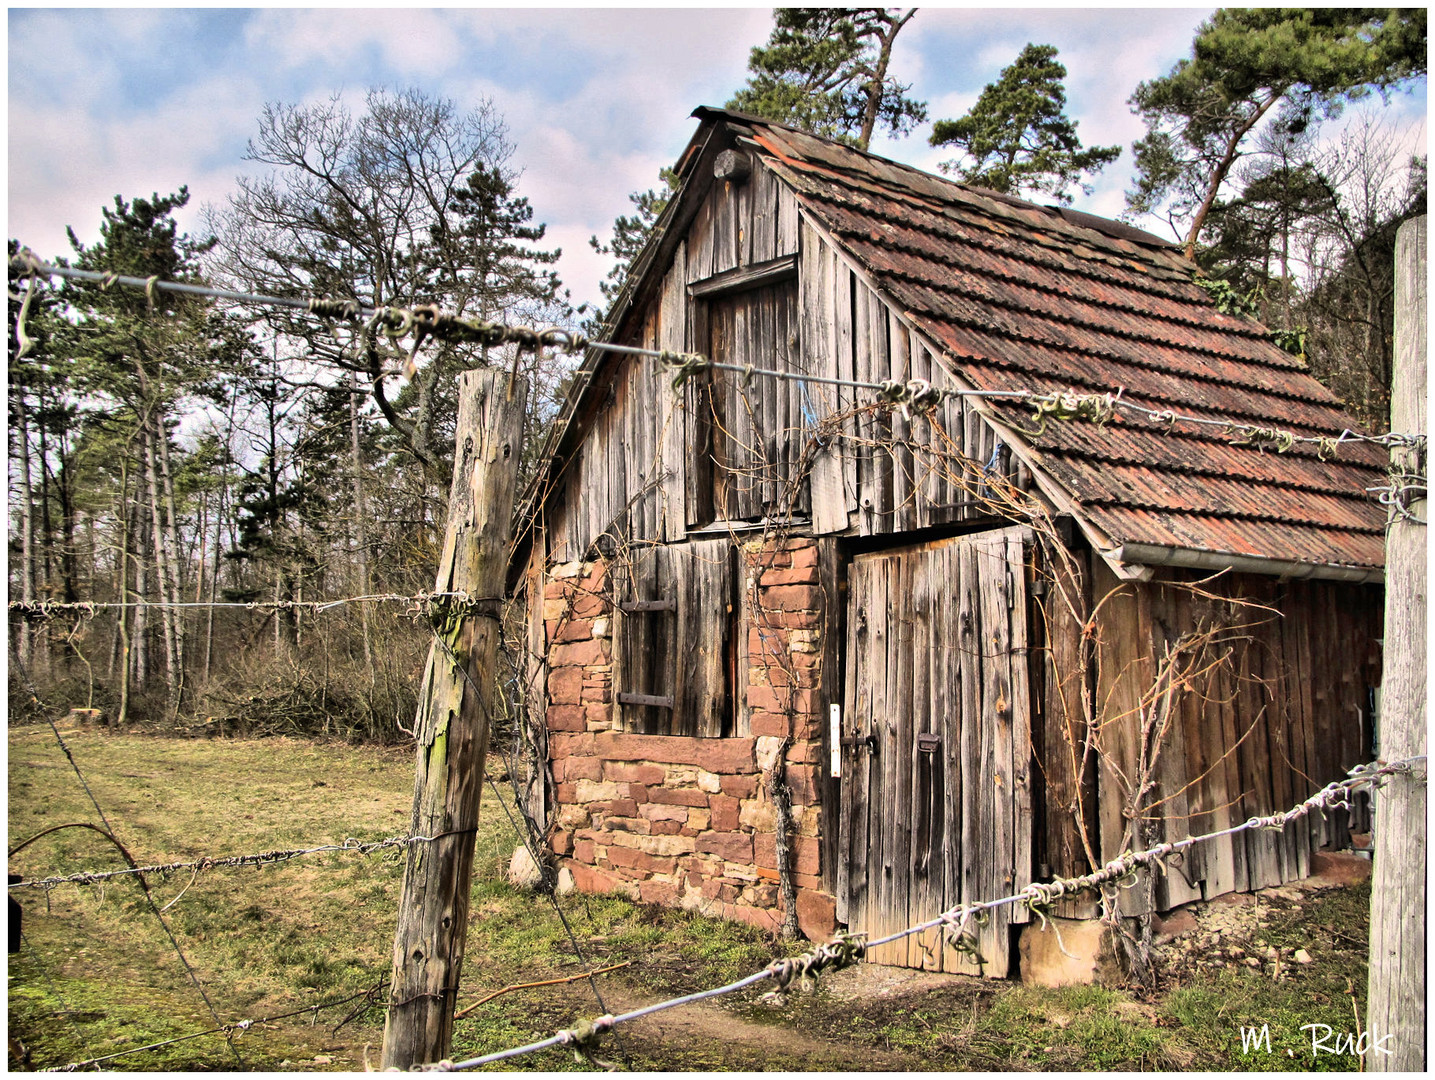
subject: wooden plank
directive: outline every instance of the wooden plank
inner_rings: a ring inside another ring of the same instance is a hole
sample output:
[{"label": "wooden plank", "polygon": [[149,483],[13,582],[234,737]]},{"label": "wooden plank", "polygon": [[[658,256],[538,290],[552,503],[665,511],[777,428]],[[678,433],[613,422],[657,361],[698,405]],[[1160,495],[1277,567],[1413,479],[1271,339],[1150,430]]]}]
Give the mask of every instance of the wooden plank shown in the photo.
[{"label": "wooden plank", "polygon": [[775,185],[777,193],[775,203],[775,256],[800,251],[800,216],[796,200],[791,190],[783,183],[776,181]]},{"label": "wooden plank", "polygon": [[[1028,673],[1030,658],[1030,629],[1028,625],[1027,566],[1033,537],[1026,528],[1006,529],[1006,559],[1009,588],[1011,713],[1011,818],[1013,861],[1009,891],[1020,891],[1033,881],[1033,847],[1035,820],[1033,797],[1032,696]],[[1018,924],[1030,921],[1030,910],[1022,905],[1010,908],[1010,922]]]},{"label": "wooden plank", "polygon": [[[938,741],[933,753],[918,753],[913,808],[912,902],[909,914],[915,920],[927,920],[942,912],[944,879],[946,749],[946,695],[941,613],[951,580],[943,572],[945,547],[928,550],[913,568],[911,590],[913,626],[912,690],[910,699],[915,711],[913,732],[929,734]],[[910,938],[909,966],[940,971],[942,958],[940,926]]]},{"label": "wooden plank", "polygon": [[[833,258],[812,228],[803,222],[798,304],[800,315],[799,339],[803,371],[836,378],[838,370],[835,314],[833,310]],[[834,438],[816,450],[808,480],[813,530],[818,536],[846,530],[847,525],[847,499],[843,489],[841,440]],[[837,412],[840,407],[837,388],[809,383],[808,392],[819,418]]]},{"label": "wooden plank", "polygon": [[748,182],[747,226],[744,238],[744,259],[749,264],[760,263],[774,258],[776,251],[777,182],[771,172],[760,161],[755,164]]},{"label": "wooden plank", "polygon": [[[947,781],[942,802],[942,873],[940,906],[945,911],[961,902],[962,827],[961,814],[966,779],[963,770],[963,652],[960,631],[960,586],[959,546],[947,543],[936,548],[935,580],[942,583],[936,594],[942,602],[934,611],[933,628],[940,664],[933,676],[933,714],[940,722],[944,771]],[[944,946],[941,950],[942,971],[954,971],[953,965],[960,957]]]},{"label": "wooden plank", "polygon": [[[848,925],[858,929],[868,926],[868,808],[873,780],[872,757],[855,742],[844,748],[842,796],[843,859],[838,868],[838,893],[845,899]],[[848,661],[843,728],[846,736],[855,740],[866,734],[869,729],[872,705],[871,673],[873,648],[871,619],[880,613],[872,605],[872,568],[870,559],[860,557],[852,561],[849,578]]]},{"label": "wooden plank", "polygon": [[[917,748],[918,717],[915,704],[914,673],[916,642],[915,607],[913,601],[913,580],[915,564],[922,560],[920,553],[910,553],[893,558],[891,579],[895,590],[891,598],[891,610],[901,612],[894,637],[895,655],[892,667],[895,676],[889,701],[896,718],[894,768],[897,783],[893,795],[893,840],[890,861],[893,867],[892,906],[890,916],[893,930],[903,929],[914,921],[913,855],[915,846],[913,810],[920,752]],[[906,958],[902,962],[912,967],[913,938],[901,939],[898,952]]]},{"label": "wooden plank", "polygon": [[[970,903],[992,898],[982,895],[982,883],[979,876],[984,839],[981,835],[978,808],[987,789],[982,758],[982,730],[985,725],[982,710],[982,668],[979,626],[980,607],[977,592],[978,575],[976,550],[968,543],[957,547],[958,629],[957,639],[960,649],[961,774],[963,778],[958,819],[960,833],[959,902]],[[944,950],[944,971],[981,974],[983,969],[965,955],[949,947]]]},{"label": "wooden plank", "polygon": [[[855,335],[853,297],[856,276],[830,249],[826,255],[832,261],[833,307],[832,311],[835,341],[833,377],[849,380],[855,379],[854,339]],[[848,515],[848,528],[855,520],[860,523],[859,488],[857,466],[857,449],[853,442],[858,432],[856,420],[845,420],[841,426],[843,436],[837,448],[841,466],[843,502]],[[853,407],[855,399],[852,389],[838,387],[839,410],[845,412]]]},{"label": "wooden plank", "polygon": [[689,226],[686,239],[688,256],[686,268],[687,283],[711,277],[716,271],[714,265],[714,201],[711,197],[701,202]]},{"label": "wooden plank", "polygon": [[[1011,811],[1012,758],[1012,705],[1010,675],[1011,648],[1005,546],[1000,536],[983,535],[971,541],[976,557],[982,678],[982,766],[977,776],[983,788],[978,802],[980,862],[976,875],[978,894],[984,901],[1008,895],[1013,851]],[[1010,919],[1010,906],[990,911],[990,920],[981,935],[985,974],[1004,977],[1007,964],[1007,929]]]},{"label": "wooden plank", "polygon": [[[910,445],[914,423],[920,423],[920,417],[908,419],[896,410],[892,418],[892,488],[891,495],[893,514],[891,525],[892,531],[909,531],[917,527],[917,516],[914,504],[913,457]],[[912,378],[908,331],[895,312],[888,309],[888,333],[890,356],[890,377],[905,382]]]},{"label": "wooden plank", "polygon": [[793,253],[776,258],[770,258],[756,264],[735,268],[692,283],[687,286],[687,293],[691,298],[712,299],[777,284],[795,279],[797,275],[797,256]]},{"label": "wooden plank", "polygon": [[[869,661],[867,667],[871,688],[871,701],[868,729],[877,739],[868,795],[868,907],[866,924],[873,939],[886,935],[890,922],[891,879],[887,862],[894,782],[893,766],[897,756],[891,722],[889,683],[889,662],[892,632],[888,583],[890,564],[886,557],[876,557],[871,563]],[[869,949],[868,959],[876,963],[901,963],[895,944]]]}]

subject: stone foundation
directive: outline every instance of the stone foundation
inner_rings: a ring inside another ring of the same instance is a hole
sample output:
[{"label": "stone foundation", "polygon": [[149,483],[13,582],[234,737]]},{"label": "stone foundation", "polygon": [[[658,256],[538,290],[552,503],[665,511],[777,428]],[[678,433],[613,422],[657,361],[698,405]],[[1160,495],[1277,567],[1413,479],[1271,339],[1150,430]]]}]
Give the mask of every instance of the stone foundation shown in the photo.
[{"label": "stone foundation", "polygon": [[835,904],[822,883],[818,786],[823,757],[815,691],[820,687],[821,628],[824,604],[818,584],[817,549],[809,540],[743,547],[740,671],[735,736],[722,739],[624,733],[612,703],[612,612],[604,561],[554,565],[544,590],[544,610],[549,662],[547,721],[555,791],[550,830],[550,845],[580,890],[620,892],[638,901],[669,904],[774,930],[783,922],[775,839],[777,812],[769,793],[771,775],[786,736],[785,777],[791,796],[788,848],[800,924],[807,937],[826,940],[835,928]]}]

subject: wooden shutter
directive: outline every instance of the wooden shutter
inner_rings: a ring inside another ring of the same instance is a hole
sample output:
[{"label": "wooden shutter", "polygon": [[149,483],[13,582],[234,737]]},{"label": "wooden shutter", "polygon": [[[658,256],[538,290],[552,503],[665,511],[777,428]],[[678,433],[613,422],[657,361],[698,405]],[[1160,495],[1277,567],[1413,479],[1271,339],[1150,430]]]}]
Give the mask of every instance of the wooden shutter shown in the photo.
[{"label": "wooden shutter", "polygon": [[731,646],[732,546],[727,539],[635,549],[627,565],[617,570],[615,618],[614,695],[616,727],[638,733],[720,737],[731,708],[727,658]]}]

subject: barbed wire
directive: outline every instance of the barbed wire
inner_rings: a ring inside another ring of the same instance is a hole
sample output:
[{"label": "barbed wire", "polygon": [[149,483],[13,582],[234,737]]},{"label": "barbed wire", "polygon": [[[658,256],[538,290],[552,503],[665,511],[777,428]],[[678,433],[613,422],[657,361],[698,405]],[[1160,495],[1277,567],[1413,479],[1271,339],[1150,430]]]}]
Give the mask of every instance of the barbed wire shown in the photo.
[{"label": "barbed wire", "polygon": [[[1086,419],[1104,426],[1119,409],[1132,412],[1170,428],[1182,423],[1219,429],[1239,445],[1284,453],[1299,445],[1313,446],[1322,460],[1334,456],[1345,443],[1369,443],[1388,448],[1400,446],[1425,447],[1426,435],[1392,432],[1370,436],[1347,429],[1335,434],[1305,435],[1285,428],[1184,414],[1173,409],[1144,407],[1125,398],[1125,387],[1102,393],[1079,393],[1071,389],[1039,392],[1026,389],[986,390],[934,385],[926,379],[866,381],[715,361],[701,353],[639,347],[599,341],[561,328],[538,330],[464,318],[440,311],[436,305],[369,307],[353,301],[328,298],[286,298],[218,289],[206,286],[55,266],[44,263],[25,247],[9,261],[10,270],[31,280],[51,276],[89,281],[107,287],[116,284],[142,289],[152,297],[154,289],[254,304],[275,306],[379,329],[394,340],[413,334],[411,353],[402,370],[384,373],[411,376],[418,349],[427,338],[489,345],[515,344],[524,350],[558,347],[572,353],[589,349],[654,358],[672,374],[671,385],[677,391],[692,377],[713,370],[742,374],[745,384],[756,377],[874,391],[879,400],[899,408],[910,418],[911,408],[926,413],[950,398],[1004,400],[1031,406],[1035,428],[1018,430],[1031,437],[1042,435],[1049,419]],[[17,318],[23,324],[29,297]],[[21,325],[18,330],[22,343],[28,342]]]},{"label": "barbed wire", "polygon": [[431,843],[449,836],[475,832],[475,827],[439,833],[432,836],[407,835],[391,837],[376,841],[363,841],[356,838],[347,838],[341,842],[294,849],[280,849],[232,856],[204,857],[194,860],[134,867],[110,871],[83,871],[68,875],[31,879],[9,885],[9,889],[26,888],[40,888],[51,889],[64,884],[96,884],[113,879],[138,874],[168,875],[177,872],[278,864],[314,854],[341,852],[366,856],[385,849],[406,847],[421,843]]},{"label": "barbed wire", "polygon": [[219,1034],[229,1037],[246,1033],[255,1027],[311,1013],[316,1021],[319,1012],[365,998],[369,1004],[377,1004],[379,995],[388,985],[388,976],[382,976],[374,986],[343,998],[316,1004],[261,1018],[241,1020],[161,1041],[147,1044],[93,1058],[41,1070],[45,1072],[72,1072],[122,1057],[158,1049],[191,1040]]},{"label": "barbed wire", "polygon": [[567,1047],[590,1058],[601,1036],[618,1025],[665,1010],[733,993],[767,980],[775,981],[779,989],[786,989],[794,979],[815,976],[826,970],[838,970],[863,960],[869,950],[940,926],[955,949],[969,952],[976,948],[972,927],[983,923],[991,909],[1021,903],[1045,922],[1046,911],[1061,898],[1080,892],[1097,891],[1105,895],[1136,884],[1138,871],[1156,866],[1165,872],[1167,862],[1194,845],[1256,829],[1278,829],[1316,810],[1349,808],[1349,798],[1355,792],[1376,787],[1391,775],[1415,775],[1415,765],[1426,760],[1425,754],[1391,762],[1374,762],[1354,767],[1345,780],[1334,781],[1289,810],[1252,818],[1227,828],[1170,842],[1139,852],[1127,852],[1097,870],[1078,877],[1030,884],[1016,893],[998,899],[957,905],[926,921],[870,942],[864,934],[840,933],[832,941],[794,957],[777,960],[760,971],[726,985],[675,998],[617,1016],[604,1015],[536,1042],[458,1062],[444,1061],[418,1066],[419,1071],[462,1071],[558,1047]]},{"label": "barbed wire", "polygon": [[403,603],[411,606],[404,616],[424,615],[432,605],[451,600],[447,605],[476,612],[507,602],[504,597],[477,597],[462,591],[445,591],[412,594],[374,594],[315,601],[289,600],[243,601],[35,601],[13,600],[8,602],[9,610],[30,621],[43,621],[62,614],[77,614],[90,618],[99,611],[137,608],[170,609],[238,609],[260,612],[294,611],[318,614],[354,603]]}]

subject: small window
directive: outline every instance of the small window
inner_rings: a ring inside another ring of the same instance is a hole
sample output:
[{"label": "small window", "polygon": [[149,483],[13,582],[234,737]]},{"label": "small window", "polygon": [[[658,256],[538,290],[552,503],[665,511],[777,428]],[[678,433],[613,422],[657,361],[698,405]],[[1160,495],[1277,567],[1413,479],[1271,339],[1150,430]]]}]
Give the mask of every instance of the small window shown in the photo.
[{"label": "small window", "polygon": [[626,565],[615,567],[614,688],[615,728],[636,733],[719,737],[732,731],[729,670],[732,638],[732,544],[726,539],[634,549]]}]

